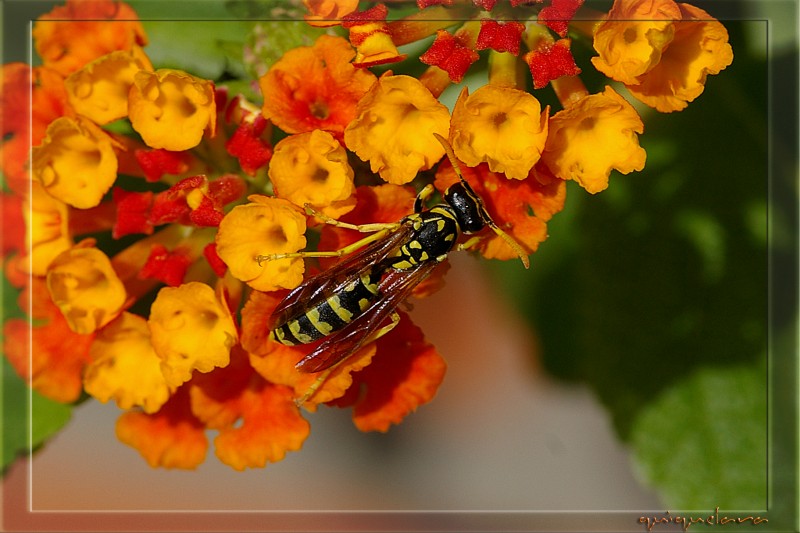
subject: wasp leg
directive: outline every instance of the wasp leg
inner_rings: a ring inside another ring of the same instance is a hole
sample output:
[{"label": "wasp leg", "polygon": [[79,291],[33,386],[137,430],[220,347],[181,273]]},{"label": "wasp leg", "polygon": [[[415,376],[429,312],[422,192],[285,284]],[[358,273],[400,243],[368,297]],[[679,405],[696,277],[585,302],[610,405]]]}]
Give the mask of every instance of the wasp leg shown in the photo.
[{"label": "wasp leg", "polygon": [[[335,365],[321,372],[315,381],[300,398],[295,399],[295,404],[300,407],[313,396],[328,378],[333,371],[347,359],[345,359]],[[377,330],[364,341],[363,345],[373,342],[391,331],[400,322],[400,317],[397,312],[393,312],[391,316],[391,322]]]},{"label": "wasp leg", "polygon": [[352,224],[334,219],[321,212],[315,210],[310,204],[306,203],[305,206],[306,213],[319,219],[325,224],[357,231],[364,233],[370,233],[378,231],[397,228],[398,224],[396,223],[374,223],[359,225]]},{"label": "wasp leg", "polygon": [[414,213],[421,213],[424,208],[424,203],[427,198],[429,198],[434,191],[435,190],[433,184],[427,184],[418,194],[415,200],[414,207]]},{"label": "wasp leg", "polygon": [[256,256],[255,259],[260,266],[265,261],[281,259],[302,257],[306,258],[311,257],[340,257],[351,253],[369,244],[382,238],[393,230],[397,228],[398,224],[386,224],[386,227],[356,242],[337,250],[329,251],[302,251],[285,253],[261,255]]},{"label": "wasp leg", "polygon": [[457,250],[460,251],[467,250],[478,244],[483,238],[482,236],[473,236],[466,241],[458,245]]}]

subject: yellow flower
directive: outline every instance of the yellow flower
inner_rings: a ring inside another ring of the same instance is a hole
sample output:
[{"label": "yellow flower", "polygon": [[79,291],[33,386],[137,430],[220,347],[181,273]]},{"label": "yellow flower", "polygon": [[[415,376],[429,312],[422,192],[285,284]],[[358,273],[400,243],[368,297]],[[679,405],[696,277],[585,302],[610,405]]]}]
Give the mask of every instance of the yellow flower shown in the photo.
[{"label": "yellow flower", "polygon": [[449,112],[418,79],[407,76],[383,75],[359,102],[357,109],[357,118],[346,128],[344,136],[346,146],[365,161],[369,161],[371,169],[389,183],[404,184],[412,181],[419,171],[431,168],[444,154],[444,148],[434,139],[433,132],[446,137],[449,127]]},{"label": "yellow flower", "polygon": [[92,240],[87,240],[64,252],[53,260],[47,271],[47,286],[53,302],[57,305],[73,331],[80,334],[92,333],[110,322],[121,312],[127,297],[125,288],[112,266],[110,259],[100,250],[94,247]]},{"label": "yellow flower", "polygon": [[702,10],[688,4],[679,4],[683,20],[675,23],[675,37],[662,55],[662,60],[646,76],[640,77],[640,84],[627,86],[632,95],[644,103],[662,112],[669,112],[682,110],[703,92],[707,76],[717,74],[731,64],[733,59],[733,52],[728,40],[728,33],[724,26]]},{"label": "yellow flower", "polygon": [[225,367],[229,361],[231,347],[237,342],[238,334],[230,311],[225,303],[210,286],[199,282],[190,282],[177,287],[165,287],[161,289],[152,305],[148,322],[153,346],[161,361],[161,370],[169,387],[177,387],[191,378],[192,371],[209,372],[218,367]]},{"label": "yellow flower", "polygon": [[638,84],[637,78],[652,69],[661,59],[661,53],[667,47],[674,37],[673,21],[681,19],[679,7],[673,0],[617,0],[608,14],[607,20],[600,25],[594,35],[594,48],[600,55],[591,59],[594,66],[600,71],[613,79],[628,84]]},{"label": "yellow flower", "polygon": [[634,97],[661,112],[680,111],[703,92],[707,76],[717,74],[732,62],[733,54],[725,27],[700,8],[670,0],[616,0],[606,20],[597,27],[594,36],[594,47],[600,56],[591,59],[596,68],[613,79],[623,82]]},{"label": "yellow flower", "polygon": [[355,208],[355,198],[354,173],[347,161],[347,152],[332,135],[321,130],[286,137],[276,145],[269,167],[269,176],[275,188],[276,195],[289,200],[300,207],[307,203],[331,217],[337,218]]},{"label": "yellow flower", "polygon": [[170,69],[160,69],[154,72],[141,70],[135,74],[129,97],[129,115],[133,128],[139,133],[146,144],[151,147],[175,151],[187,150],[198,145],[205,131],[214,132],[216,119],[216,108],[213,83],[196,77],[182,71]]},{"label": "yellow flower", "polygon": [[552,116],[550,120],[550,132],[542,159],[556,176],[562,179],[573,179],[591,194],[606,189],[611,170],[615,169],[624,174],[644,168],[646,153],[639,145],[637,134],[643,133],[643,123],[633,107],[608,85],[604,92],[587,96]]},{"label": "yellow flower", "polygon": [[135,47],[129,51],[116,51],[101,57],[70,75],[64,82],[70,102],[76,112],[99,124],[106,124],[126,116],[128,112],[128,96],[135,74],[141,70],[153,71],[149,60],[140,47]]},{"label": "yellow flower", "polygon": [[119,145],[111,137],[91,121],[81,117],[72,118],[60,117],[50,124],[41,145],[33,148],[32,165],[32,176],[41,183],[49,194],[74,207],[85,209],[97,206],[116,179],[118,164],[114,148]]},{"label": "yellow flower", "polygon": [[50,264],[54,258],[72,246],[72,240],[69,234],[69,219],[67,206],[61,201],[46,193],[40,183],[34,181],[31,185],[31,194],[23,202],[22,214],[25,220],[26,231],[25,235],[26,249],[31,259],[20,263],[25,266],[30,265],[33,276],[44,276]]},{"label": "yellow flower", "polygon": [[120,316],[99,331],[89,351],[93,361],[86,367],[83,379],[86,392],[102,402],[106,402],[113,398],[121,409],[128,409],[136,406],[140,407],[147,413],[155,413],[169,399],[170,392],[160,368],[161,361],[155,352],[150,342],[150,333],[145,318],[124,311]]},{"label": "yellow flower", "polygon": [[302,258],[293,258],[264,261],[260,266],[256,260],[259,255],[294,252],[306,247],[305,233],[307,220],[299,208],[287,200],[259,195],[252,195],[248,197],[251,203],[237,206],[225,216],[220,224],[216,238],[216,251],[220,258],[228,265],[231,275],[258,291],[271,291],[283,288],[293,288],[300,284],[303,278],[304,266]]},{"label": "yellow flower", "polygon": [[529,93],[512,88],[486,84],[470,95],[467,88],[463,89],[455,105],[450,130],[450,140],[457,157],[468,166],[476,166],[485,161],[492,172],[504,173],[508,178],[526,179],[531,169],[540,158],[547,136],[549,107],[542,111],[539,101]]}]

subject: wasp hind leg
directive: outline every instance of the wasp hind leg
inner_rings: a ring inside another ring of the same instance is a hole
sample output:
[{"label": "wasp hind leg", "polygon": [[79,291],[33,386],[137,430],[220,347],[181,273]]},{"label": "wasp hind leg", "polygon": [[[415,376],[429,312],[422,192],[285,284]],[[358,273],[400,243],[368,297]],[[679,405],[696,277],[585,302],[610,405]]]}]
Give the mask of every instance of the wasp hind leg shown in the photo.
[{"label": "wasp hind leg", "polygon": [[[301,397],[295,399],[295,403],[299,408],[314,395],[325,382],[333,371],[347,359],[347,357],[341,361],[329,368],[321,372],[317,378]],[[391,316],[391,322],[380,328],[371,334],[362,344],[362,346],[377,340],[392,330],[400,322],[400,317],[397,312],[393,312]]]},{"label": "wasp hind leg", "polygon": [[353,230],[365,233],[370,233],[385,230],[397,229],[398,223],[374,223],[358,225],[345,222],[332,218],[325,214],[314,209],[308,202],[305,206],[306,213],[317,218],[326,224],[334,226]]}]

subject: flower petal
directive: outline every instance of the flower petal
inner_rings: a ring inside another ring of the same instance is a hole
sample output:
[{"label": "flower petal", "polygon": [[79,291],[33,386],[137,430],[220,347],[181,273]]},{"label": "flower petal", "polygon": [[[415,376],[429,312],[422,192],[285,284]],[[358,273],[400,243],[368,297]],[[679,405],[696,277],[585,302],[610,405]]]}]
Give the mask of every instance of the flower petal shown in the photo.
[{"label": "flower petal", "polygon": [[250,195],[248,204],[236,206],[222,219],[216,238],[217,254],[227,265],[232,275],[257,290],[267,291],[295,287],[300,284],[304,270],[303,258],[294,258],[265,261],[260,266],[256,260],[257,256],[278,253],[295,252],[305,247],[306,220],[299,208],[287,200],[259,195]]},{"label": "flower petal", "polygon": [[444,149],[433,137],[433,132],[446,137],[449,124],[449,112],[418,79],[407,76],[384,75],[371,87],[369,91],[358,103],[357,118],[345,129],[344,138],[346,146],[363,160],[369,161],[372,172],[379,172],[382,178],[390,183],[401,184],[410,182],[419,171],[431,168],[444,154]]},{"label": "flower petal", "polygon": [[208,372],[217,367],[224,367],[229,363],[230,351],[238,339],[238,334],[231,314],[227,306],[208,285],[197,282],[191,282],[177,287],[166,287],[161,289],[152,305],[148,324],[151,333],[153,346],[161,361],[161,368],[168,385],[172,387],[176,387],[189,380],[193,370]]},{"label": "flower petal", "polygon": [[314,131],[290,136],[283,139],[276,145],[274,155],[269,167],[269,176],[275,188],[276,195],[289,200],[300,207],[309,204],[317,210],[333,218],[338,218],[355,207],[354,173],[347,160],[347,153],[343,146],[330,134],[321,130]]},{"label": "flower petal", "polygon": [[486,161],[492,171],[505,173],[509,178],[525,179],[533,165],[539,160],[547,138],[549,107],[543,111],[537,99],[528,93],[513,88],[485,85],[470,95],[466,87],[461,93],[453,111],[450,130],[450,139],[456,156],[468,166],[474,166]]},{"label": "flower petal", "polygon": [[170,69],[160,69],[154,72],[143,70],[136,72],[129,96],[129,118],[134,129],[140,134],[147,145],[153,148],[162,148],[173,151],[187,150],[198,145],[205,131],[215,132],[216,108],[213,83],[196,77],[182,71]]},{"label": "flower petal", "polygon": [[140,316],[125,312],[99,332],[91,346],[90,353],[92,361],[87,367],[84,374],[84,385],[86,392],[104,403],[113,398],[121,409],[128,409],[135,406],[141,407],[146,413],[155,413],[169,399],[170,392],[160,368],[161,361],[155,352],[150,342],[150,332],[145,319]]}]

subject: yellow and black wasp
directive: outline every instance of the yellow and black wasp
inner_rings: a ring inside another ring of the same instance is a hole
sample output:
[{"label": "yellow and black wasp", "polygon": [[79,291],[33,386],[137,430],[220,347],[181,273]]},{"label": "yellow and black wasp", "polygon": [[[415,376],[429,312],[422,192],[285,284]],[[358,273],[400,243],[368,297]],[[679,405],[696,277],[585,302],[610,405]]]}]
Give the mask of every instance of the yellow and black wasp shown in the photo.
[{"label": "yellow and black wasp", "polygon": [[477,241],[476,237],[457,245],[460,235],[472,235],[488,227],[507,242],[519,256],[525,267],[529,267],[528,258],[521,246],[495,224],[480,198],[462,176],[452,149],[444,138],[434,134],[445,149],[459,180],[444,192],[444,202],[426,210],[424,203],[433,191],[433,185],[428,185],[416,196],[414,212],[396,223],[355,225],[331,219],[306,207],[307,211],[329,224],[372,234],[337,251],[299,252],[258,256],[257,262],[292,257],[347,257],[335,266],[308,279],[287,295],[269,318],[270,338],[285,345],[307,344],[322,340],[312,351],[297,363],[296,368],[303,373],[324,372],[307,393],[297,401],[299,405],[310,398],[335,366],[368,342],[376,339],[391,330],[400,320],[395,308],[455,249],[467,249]]}]

